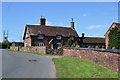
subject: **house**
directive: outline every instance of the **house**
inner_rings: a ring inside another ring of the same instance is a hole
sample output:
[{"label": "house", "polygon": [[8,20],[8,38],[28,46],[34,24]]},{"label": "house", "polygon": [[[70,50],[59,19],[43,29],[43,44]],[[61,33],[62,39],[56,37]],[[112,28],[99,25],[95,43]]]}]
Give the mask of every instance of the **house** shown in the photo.
[{"label": "house", "polygon": [[40,24],[38,25],[26,25],[25,28],[23,40],[24,40],[24,44],[25,48],[27,46],[44,46],[48,47],[52,49],[55,48],[60,47],[67,44],[68,39],[70,38],[75,41],[79,41],[79,37],[75,29],[73,19],[72,20],[70,23],[70,27],[56,26],[54,26],[46,25],[46,20],[45,18],[41,16],[40,20]]},{"label": "house", "polygon": [[83,42],[82,46],[86,48],[90,48],[88,47],[93,48],[105,48],[105,38],[93,37],[85,37],[83,38]]},{"label": "house", "polygon": [[106,48],[108,48],[108,44],[109,38],[108,36],[111,29],[115,27],[119,28],[117,29],[120,30],[120,23],[113,22],[112,24],[107,31],[104,36],[105,36],[105,44]]},{"label": "house", "polygon": [[82,38],[81,36],[79,41],[80,47],[87,48],[105,48],[105,38],[97,37],[85,37],[84,33],[82,33]]},{"label": "house", "polygon": [[23,47],[24,45],[24,43],[22,42],[12,42],[11,46],[19,46]]}]

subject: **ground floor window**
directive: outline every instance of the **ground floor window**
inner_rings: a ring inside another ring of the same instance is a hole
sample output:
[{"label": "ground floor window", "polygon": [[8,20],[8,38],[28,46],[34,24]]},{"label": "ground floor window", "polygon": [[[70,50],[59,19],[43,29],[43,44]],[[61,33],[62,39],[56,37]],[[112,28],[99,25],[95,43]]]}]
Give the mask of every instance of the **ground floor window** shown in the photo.
[{"label": "ground floor window", "polygon": [[57,48],[60,47],[62,47],[62,44],[61,43],[57,43]]},{"label": "ground floor window", "polygon": [[39,46],[44,46],[44,43],[43,42],[39,42],[38,45]]}]

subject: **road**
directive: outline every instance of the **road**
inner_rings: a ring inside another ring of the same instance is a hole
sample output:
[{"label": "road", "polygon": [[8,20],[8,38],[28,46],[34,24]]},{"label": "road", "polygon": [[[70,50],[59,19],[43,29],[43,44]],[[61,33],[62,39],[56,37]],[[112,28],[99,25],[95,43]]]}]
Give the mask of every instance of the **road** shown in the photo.
[{"label": "road", "polygon": [[23,53],[19,52],[15,52],[4,50],[2,50],[2,78],[56,78],[56,73],[55,66],[51,59],[54,57],[56,58],[60,56],[44,56],[32,54]]}]

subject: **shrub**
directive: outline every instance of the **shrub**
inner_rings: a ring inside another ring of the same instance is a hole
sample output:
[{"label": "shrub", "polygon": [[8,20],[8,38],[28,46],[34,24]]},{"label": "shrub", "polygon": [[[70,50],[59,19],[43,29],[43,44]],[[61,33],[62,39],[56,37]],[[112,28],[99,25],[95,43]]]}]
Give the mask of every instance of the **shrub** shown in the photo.
[{"label": "shrub", "polygon": [[75,43],[74,42],[71,46],[71,47],[75,47]]},{"label": "shrub", "polygon": [[0,48],[6,49],[7,47],[9,50],[11,43],[9,42],[4,42],[0,43]]},{"label": "shrub", "polygon": [[68,41],[68,46],[71,47],[73,43],[72,39],[69,38]]},{"label": "shrub", "polygon": [[74,47],[78,48],[81,46],[77,45]]},{"label": "shrub", "polygon": [[97,46],[94,48],[98,49],[100,47]]}]

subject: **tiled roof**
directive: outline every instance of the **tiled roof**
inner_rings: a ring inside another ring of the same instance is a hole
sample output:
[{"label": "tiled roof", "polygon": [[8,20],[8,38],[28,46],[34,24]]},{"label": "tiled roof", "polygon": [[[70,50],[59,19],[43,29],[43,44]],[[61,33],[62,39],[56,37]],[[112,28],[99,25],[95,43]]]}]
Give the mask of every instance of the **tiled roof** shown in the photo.
[{"label": "tiled roof", "polygon": [[116,27],[120,30],[120,23],[113,23],[117,25]]},{"label": "tiled roof", "polygon": [[113,25],[114,24],[118,26],[115,26],[119,29],[117,30],[120,30],[120,23],[113,22],[112,24],[106,32],[105,34],[106,36],[106,34],[110,29]]},{"label": "tiled roof", "polygon": [[26,27],[28,27],[30,34],[30,35],[34,35],[43,34],[46,36],[52,36],[61,35],[65,37],[68,37],[70,35],[74,35],[75,37],[79,37],[76,31],[69,27],[65,27],[55,26],[49,26],[45,25],[47,26],[43,25],[26,25]]},{"label": "tiled roof", "polygon": [[86,37],[83,39],[83,43],[105,43],[105,38],[101,38],[93,37]]}]

